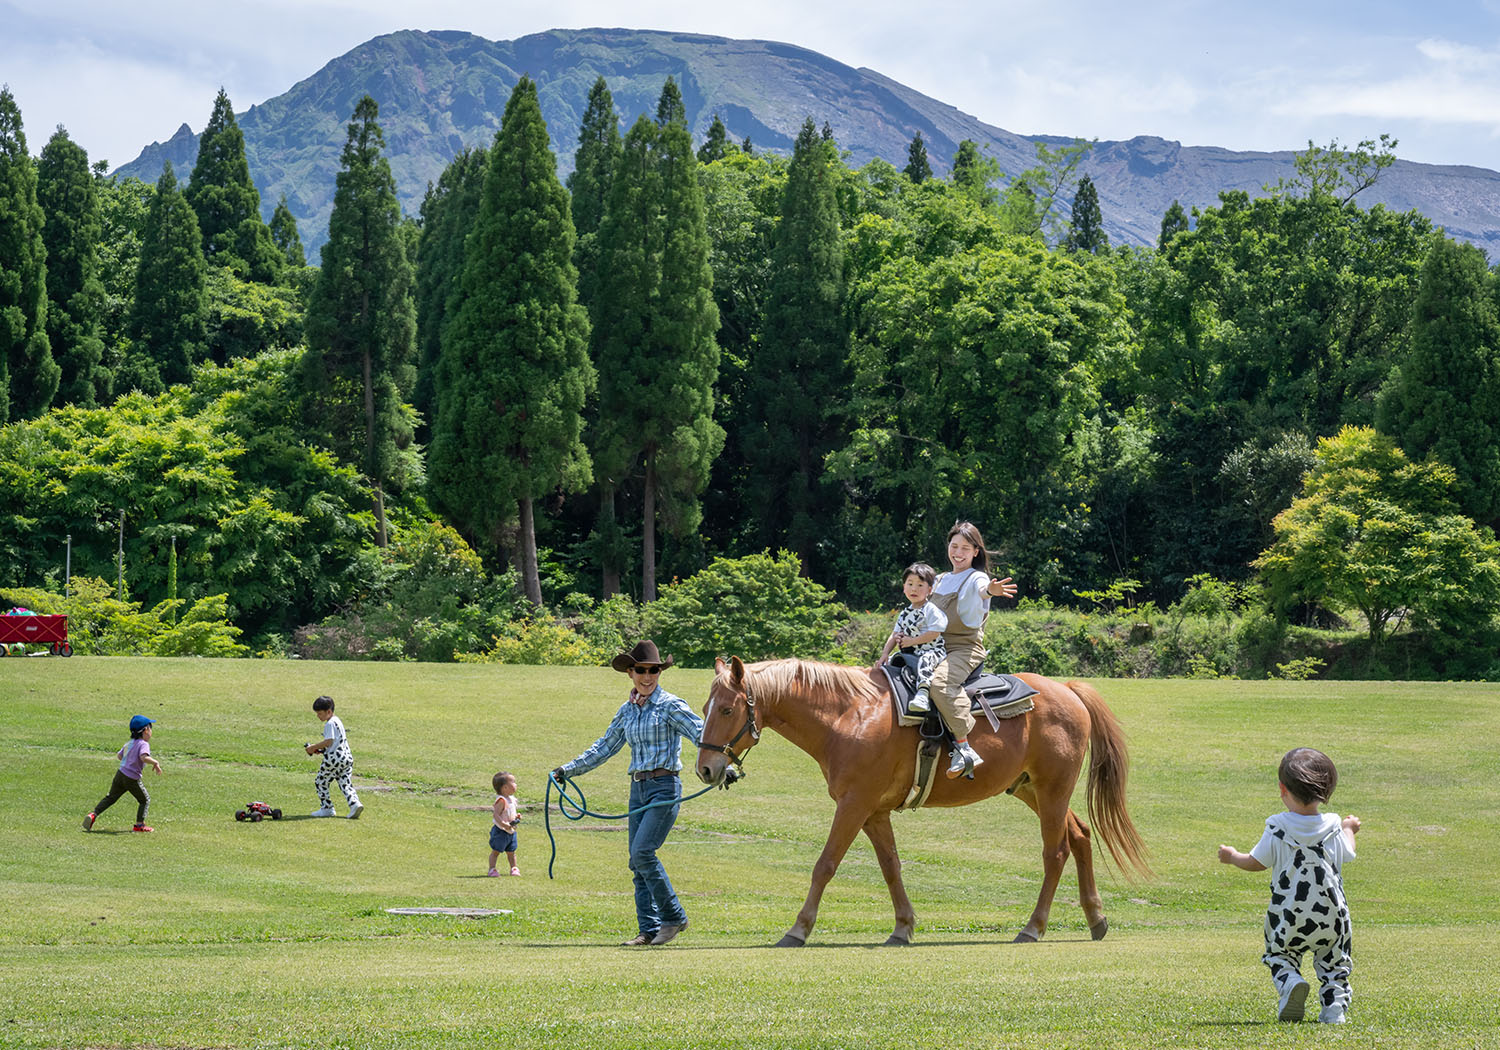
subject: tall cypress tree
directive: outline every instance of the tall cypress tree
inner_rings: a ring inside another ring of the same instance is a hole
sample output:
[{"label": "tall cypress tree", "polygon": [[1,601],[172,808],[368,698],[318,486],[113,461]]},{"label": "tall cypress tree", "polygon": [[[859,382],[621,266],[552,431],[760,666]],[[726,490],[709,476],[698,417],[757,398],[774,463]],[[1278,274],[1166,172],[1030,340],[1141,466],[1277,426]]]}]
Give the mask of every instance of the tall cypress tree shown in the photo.
[{"label": "tall cypress tree", "polygon": [[55,402],[90,407],[110,399],[112,376],[102,364],[103,342],[99,331],[106,293],[99,277],[98,246],[102,231],[101,205],[86,152],[60,126],[42,151],[38,164],[38,199],[45,217],[43,239],[47,254],[47,330],[52,351],[62,374]]},{"label": "tall cypress tree", "polygon": [[205,356],[206,279],[207,273],[196,216],[180,190],[169,162],[164,165],[142,229],[140,255],[136,271],[135,300],[128,328],[132,345],[116,386],[119,391],[135,388],[151,394],[190,379],[192,366]]},{"label": "tall cypress tree", "polygon": [[320,270],[307,309],[303,382],[309,421],[323,428],[335,452],[360,465],[372,488],[379,546],[387,545],[384,493],[393,476],[397,452],[413,437],[402,408],[414,380],[415,314],[412,293],[413,279],[394,181],[387,158],[375,100],[367,94],[356,105],[341,158],[327,242],[322,246]]},{"label": "tall cypress tree", "polygon": [[1157,244],[1158,250],[1165,250],[1173,238],[1179,233],[1187,232],[1190,228],[1188,218],[1179,201],[1174,199],[1173,203],[1164,214],[1160,228]]},{"label": "tall cypress tree", "polygon": [[761,337],[749,370],[747,428],[742,440],[749,463],[749,505],[760,508],[757,544],[770,547],[784,544],[797,553],[809,571],[816,567],[816,544],[828,521],[827,494],[822,485],[823,461],[839,436],[834,411],[848,384],[843,303],[843,256],[834,183],[836,156],[833,145],[820,139],[811,118],[805,122],[796,141],[783,196],[781,219],[772,247],[772,272]]},{"label": "tall cypress tree", "polygon": [[585,113],[580,128],[574,171],[568,176],[567,185],[571,195],[571,209],[576,233],[581,238],[596,233],[602,220],[614,168],[620,155],[621,143],[618,115],[605,79],[600,75],[591,88]]},{"label": "tall cypress tree", "polygon": [[50,406],[59,383],[60,370],[53,359],[45,326],[47,305],[45,250],[42,233],[45,218],[37,197],[37,172],[27,147],[20,111],[7,85],[0,88],[0,422],[38,416]]},{"label": "tall cypress tree", "polygon": [[932,170],[930,166],[924,140],[919,130],[909,145],[908,152],[908,161],[903,171],[914,184],[919,184],[932,177]]},{"label": "tall cypress tree", "polygon": [[249,279],[269,283],[279,278],[283,258],[260,217],[260,196],[250,176],[243,133],[238,126],[226,93],[220,88],[209,121],[200,138],[198,156],[184,194],[198,217],[204,257],[210,264],[226,267]]},{"label": "tall cypress tree", "polygon": [[437,406],[436,390],[438,365],[445,331],[461,301],[461,288],[467,235],[475,227],[489,164],[488,153],[483,147],[463,150],[442,172],[436,185],[428,188],[421,209],[421,234],[417,251],[416,290],[418,365],[412,404],[423,417],[428,444],[436,420]]},{"label": "tall cypress tree", "polygon": [[616,518],[616,495],[634,475],[642,445],[639,436],[648,425],[652,402],[660,398],[642,387],[652,381],[638,363],[650,340],[662,262],[662,226],[659,215],[661,193],[656,146],[661,129],[643,114],[625,135],[599,234],[599,291],[589,308],[594,332],[594,356],[599,378],[598,417],[590,437],[600,508],[592,545],[601,565],[603,594],[617,592],[625,556],[625,536]]},{"label": "tall cypress tree", "polygon": [[1436,239],[1424,262],[1410,325],[1411,348],[1390,379],[1378,403],[1377,426],[1396,440],[1413,461],[1434,456],[1451,466],[1458,475],[1460,504],[1464,514],[1483,524],[1495,525],[1500,517],[1500,323],[1483,252],[1471,245],[1444,238]]},{"label": "tall cypress tree", "polygon": [[[653,600],[656,593],[656,531],[659,525],[677,536],[693,533],[702,514],[697,499],[707,481],[708,468],[723,445],[723,430],[712,419],[712,390],[718,374],[717,307],[713,299],[706,220],[697,162],[679,104],[675,82],[667,81],[657,112],[677,115],[659,127],[642,116],[627,134],[600,236],[600,295],[593,315],[599,330],[600,414],[594,445],[601,490],[601,516],[594,543],[602,558],[618,552],[618,529],[613,520],[614,492],[639,476],[642,496],[642,600]],[[604,562],[606,592],[618,579],[618,566]]]},{"label": "tall cypress tree", "polygon": [[1073,251],[1081,251],[1097,254],[1108,249],[1108,238],[1102,228],[1102,215],[1098,199],[1097,191],[1088,175],[1083,175],[1080,180],[1074,199],[1069,231],[1064,240],[1064,248]]},{"label": "tall cypress tree", "polygon": [[[656,597],[656,560],[655,533],[658,523],[672,536],[695,535],[702,514],[698,498],[707,484],[711,466],[724,444],[724,431],[713,418],[714,386],[718,376],[720,352],[715,338],[720,320],[714,296],[705,206],[692,141],[679,103],[676,116],[661,129],[656,141],[656,159],[661,195],[662,261],[650,342],[651,358],[640,362],[650,376],[667,384],[667,396],[652,398],[653,415],[641,437],[644,466],[642,548],[642,599],[648,602]],[[675,84],[668,80],[668,88],[675,94]]]},{"label": "tall cypress tree", "polygon": [[685,105],[680,89],[674,78],[668,76],[659,98],[656,121],[659,127],[664,128],[673,123],[680,123],[686,126],[687,120]]},{"label": "tall cypress tree", "polygon": [[444,338],[437,385],[438,414],[431,454],[430,483],[441,504],[472,530],[493,538],[515,513],[519,523],[516,554],[526,596],[536,605],[541,603],[534,520],[535,501],[556,490],[578,491],[591,480],[589,457],[581,440],[583,406],[594,385],[594,372],[587,355],[588,319],[576,296],[576,273],[572,261],[575,237],[566,192],[556,176],[556,165],[533,81],[523,75],[509,98],[489,160],[479,214],[466,246],[461,302]]},{"label": "tall cypress tree", "polygon": [[727,130],[717,112],[714,117],[703,143],[699,148],[697,155],[698,160],[705,165],[721,159],[735,148],[728,140]]},{"label": "tall cypress tree", "polygon": [[287,265],[299,269],[307,265],[304,247],[300,235],[295,217],[289,209],[285,194],[282,194],[274,211],[268,227],[271,238]]},{"label": "tall cypress tree", "polygon": [[993,183],[1002,176],[998,162],[981,154],[978,146],[973,140],[965,139],[960,142],[953,158],[951,168],[952,183],[967,196],[986,206],[995,205],[999,199],[999,192]]}]

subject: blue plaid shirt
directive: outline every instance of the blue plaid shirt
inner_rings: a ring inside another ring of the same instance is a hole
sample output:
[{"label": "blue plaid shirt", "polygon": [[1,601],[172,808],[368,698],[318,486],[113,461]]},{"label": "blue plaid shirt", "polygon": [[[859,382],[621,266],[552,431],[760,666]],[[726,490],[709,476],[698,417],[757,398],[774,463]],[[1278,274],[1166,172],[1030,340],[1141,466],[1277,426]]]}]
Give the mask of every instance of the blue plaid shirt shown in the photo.
[{"label": "blue plaid shirt", "polygon": [[587,772],[602,764],[628,743],[631,749],[630,772],[663,768],[681,771],[680,739],[684,737],[696,745],[701,736],[703,723],[686,702],[658,685],[642,706],[628,700],[621,706],[604,734],[581,754],[561,767],[565,775],[572,776]]}]

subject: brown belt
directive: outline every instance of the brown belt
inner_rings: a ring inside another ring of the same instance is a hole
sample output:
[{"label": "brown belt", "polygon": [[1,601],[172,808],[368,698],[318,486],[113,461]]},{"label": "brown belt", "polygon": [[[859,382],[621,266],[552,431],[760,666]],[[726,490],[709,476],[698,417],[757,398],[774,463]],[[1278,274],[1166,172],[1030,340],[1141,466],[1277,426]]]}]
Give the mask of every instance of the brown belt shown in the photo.
[{"label": "brown belt", "polygon": [[666,776],[678,776],[678,771],[665,768],[659,768],[650,770],[639,770],[631,773],[631,779],[634,781],[644,781]]}]

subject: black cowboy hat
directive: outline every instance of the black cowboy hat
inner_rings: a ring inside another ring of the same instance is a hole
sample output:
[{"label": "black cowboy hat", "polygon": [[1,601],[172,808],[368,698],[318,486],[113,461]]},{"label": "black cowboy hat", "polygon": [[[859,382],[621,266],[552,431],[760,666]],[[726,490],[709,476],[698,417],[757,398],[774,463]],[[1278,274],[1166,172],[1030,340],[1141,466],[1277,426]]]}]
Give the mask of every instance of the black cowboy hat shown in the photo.
[{"label": "black cowboy hat", "polygon": [[636,665],[653,665],[661,669],[671,667],[675,660],[669,656],[663,661],[653,640],[648,639],[639,642],[630,650],[620,652],[612,661],[610,666],[617,671],[626,672]]}]

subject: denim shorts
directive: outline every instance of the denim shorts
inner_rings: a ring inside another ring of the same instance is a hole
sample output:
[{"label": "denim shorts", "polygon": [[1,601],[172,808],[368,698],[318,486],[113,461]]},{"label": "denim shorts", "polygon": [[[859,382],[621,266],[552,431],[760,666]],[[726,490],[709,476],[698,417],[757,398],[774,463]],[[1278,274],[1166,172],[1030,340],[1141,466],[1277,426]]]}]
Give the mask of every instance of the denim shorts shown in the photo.
[{"label": "denim shorts", "polygon": [[515,832],[507,832],[492,824],[490,831],[489,842],[492,850],[500,852],[514,852],[517,848],[517,838]]}]

